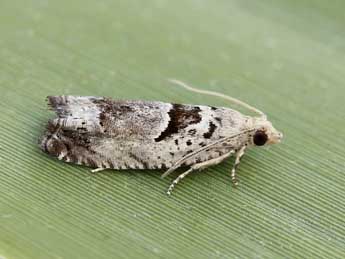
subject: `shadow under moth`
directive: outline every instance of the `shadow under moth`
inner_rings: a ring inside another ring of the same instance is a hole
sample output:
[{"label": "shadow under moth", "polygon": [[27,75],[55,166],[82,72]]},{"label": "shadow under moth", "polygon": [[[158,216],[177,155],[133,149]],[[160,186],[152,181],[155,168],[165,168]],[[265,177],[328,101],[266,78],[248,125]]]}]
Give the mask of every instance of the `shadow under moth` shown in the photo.
[{"label": "shadow under moth", "polygon": [[175,185],[193,170],[200,170],[219,163],[233,154],[236,158],[231,173],[232,182],[237,186],[236,170],[245,151],[249,147],[278,143],[282,138],[282,133],[278,132],[267,119],[265,114],[257,109],[235,98],[218,93],[194,88],[176,80],[169,80],[189,90],[198,93],[221,97],[257,113],[255,117],[245,115],[233,109],[228,108],[197,105],[167,103],[156,101],[114,100],[109,98],[88,96],[48,96],[48,105],[56,112],[57,117],[49,121],[46,130],[40,141],[40,146],[43,151],[63,161],[91,167],[93,172],[109,169],[167,169],[162,178],[168,175],[181,166],[190,167],[172,182],[167,192],[170,195]]}]

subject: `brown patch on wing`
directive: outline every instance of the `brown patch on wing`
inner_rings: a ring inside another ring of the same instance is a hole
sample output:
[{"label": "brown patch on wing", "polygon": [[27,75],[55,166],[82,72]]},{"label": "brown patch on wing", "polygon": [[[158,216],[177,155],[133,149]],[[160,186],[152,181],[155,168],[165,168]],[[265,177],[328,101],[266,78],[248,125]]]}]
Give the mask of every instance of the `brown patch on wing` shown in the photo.
[{"label": "brown patch on wing", "polygon": [[58,123],[56,125],[53,121],[49,121],[47,126],[47,130],[42,139],[40,145],[42,150],[47,153],[55,157],[63,157],[59,158],[69,162],[76,162],[80,161],[84,164],[93,167],[97,167],[96,161],[102,158],[94,152],[91,148],[90,144],[90,137],[85,130],[85,128],[81,127],[76,130],[70,130],[64,129],[62,125]]},{"label": "brown patch on wing", "polygon": [[118,100],[113,100],[109,98],[105,98],[101,99],[95,99],[94,98],[93,103],[97,104],[102,111],[108,114],[110,114],[116,117],[117,116],[121,116],[125,115],[130,112],[132,112],[135,110],[127,103],[129,102]]},{"label": "brown patch on wing", "polygon": [[68,130],[65,129],[61,130],[61,136],[68,139],[72,142],[73,142],[73,145],[77,146],[81,146],[86,148],[89,149],[90,145],[90,137],[87,132],[80,130]]},{"label": "brown patch on wing", "polygon": [[164,140],[164,139],[169,137],[174,134],[178,133],[180,129],[184,129],[185,128],[191,124],[195,124],[200,122],[201,121],[200,108],[198,107],[190,107],[179,104],[173,104],[173,105],[172,109],[168,112],[170,119],[170,120],[166,129],[161,133],[159,137],[155,138],[155,141],[158,142]]}]

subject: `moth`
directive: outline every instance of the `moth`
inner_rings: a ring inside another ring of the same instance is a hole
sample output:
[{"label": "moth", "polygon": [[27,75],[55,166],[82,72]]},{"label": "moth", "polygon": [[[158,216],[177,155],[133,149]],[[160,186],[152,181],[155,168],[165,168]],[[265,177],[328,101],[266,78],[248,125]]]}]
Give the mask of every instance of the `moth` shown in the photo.
[{"label": "moth", "polygon": [[162,177],[167,176],[180,167],[189,167],[186,171],[180,174],[172,183],[166,192],[170,195],[176,184],[194,170],[200,170],[219,163],[231,156],[235,156],[235,161],[230,173],[233,184],[238,185],[236,171],[242,157],[248,148],[254,146],[262,146],[281,142],[283,135],[273,127],[263,112],[235,98],[218,93],[194,88],[178,80],[170,81],[193,92],[221,97],[258,114],[258,116],[249,116],[229,108],[198,105],[167,103],[156,101],[126,100],[116,100],[102,97],[84,96],[47,96],[48,104],[55,112],[57,117],[49,121],[40,142],[40,146],[43,151],[63,161],[93,168],[93,172],[109,169],[166,169]]}]

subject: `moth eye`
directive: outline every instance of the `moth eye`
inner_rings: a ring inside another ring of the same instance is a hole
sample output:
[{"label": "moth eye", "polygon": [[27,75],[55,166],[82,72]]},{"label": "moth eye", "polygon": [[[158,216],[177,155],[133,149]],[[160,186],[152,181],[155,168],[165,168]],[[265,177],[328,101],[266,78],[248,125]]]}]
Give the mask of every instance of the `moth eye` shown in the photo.
[{"label": "moth eye", "polygon": [[267,143],[268,138],[267,134],[263,131],[261,130],[259,130],[255,132],[253,139],[254,144],[257,146],[261,146],[265,145],[266,141]]}]

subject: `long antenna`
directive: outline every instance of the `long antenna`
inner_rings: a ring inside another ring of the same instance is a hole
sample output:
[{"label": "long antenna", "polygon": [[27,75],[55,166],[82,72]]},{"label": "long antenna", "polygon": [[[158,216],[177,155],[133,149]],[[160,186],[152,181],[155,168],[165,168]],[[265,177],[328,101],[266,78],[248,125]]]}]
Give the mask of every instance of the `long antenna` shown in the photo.
[{"label": "long antenna", "polygon": [[232,102],[233,103],[244,107],[251,111],[256,113],[260,115],[261,117],[266,118],[266,115],[261,111],[244,102],[237,99],[233,97],[228,96],[221,93],[215,92],[214,91],[202,90],[192,87],[181,81],[174,79],[168,79],[170,82],[185,88],[186,89],[190,91],[198,93],[207,95],[216,96],[227,100]]}]

